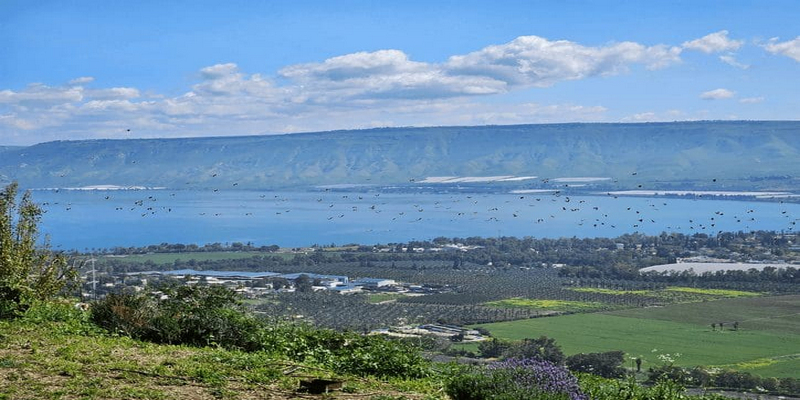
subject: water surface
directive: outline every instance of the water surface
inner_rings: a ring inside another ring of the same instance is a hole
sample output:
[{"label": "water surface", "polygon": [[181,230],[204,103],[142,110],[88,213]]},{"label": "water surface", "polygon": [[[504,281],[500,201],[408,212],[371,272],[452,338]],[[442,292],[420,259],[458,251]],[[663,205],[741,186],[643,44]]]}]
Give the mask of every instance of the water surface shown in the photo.
[{"label": "water surface", "polygon": [[34,191],[34,199],[47,210],[42,222],[42,232],[49,234],[55,247],[81,250],[119,246],[137,246],[161,243],[214,243],[251,242],[256,245],[307,246],[314,244],[383,243],[428,239],[437,237],[502,236],[565,237],[611,237],[634,232],[657,234],[662,232],[705,233],[712,234],[718,231],[793,230],[800,213],[800,205],[774,202],[597,196],[557,196],[550,194],[426,194],[312,192],[204,191],[135,190],[131,191],[61,191]]}]

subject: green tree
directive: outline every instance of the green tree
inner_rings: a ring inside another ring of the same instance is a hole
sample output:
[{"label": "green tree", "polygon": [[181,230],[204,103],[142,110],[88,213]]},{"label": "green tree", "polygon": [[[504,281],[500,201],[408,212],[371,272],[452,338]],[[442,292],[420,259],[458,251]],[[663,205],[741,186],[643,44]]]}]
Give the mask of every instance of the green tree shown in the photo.
[{"label": "green tree", "polygon": [[513,344],[503,352],[503,358],[532,358],[549,361],[555,364],[560,365],[564,363],[565,357],[559,346],[556,344],[554,339],[542,336],[537,339],[526,338],[519,342]]},{"label": "green tree", "polygon": [[511,347],[511,343],[495,338],[493,338],[490,340],[483,341],[478,343],[478,349],[482,357],[487,358],[494,358],[499,357],[506,351]]},{"label": "green tree", "polygon": [[302,274],[295,280],[295,287],[298,292],[307,293],[313,291],[313,283],[311,279],[308,275]]},{"label": "green tree", "polygon": [[598,375],[607,378],[619,378],[625,375],[625,371],[622,365],[624,362],[624,354],[621,350],[601,353],[583,353],[570,356],[566,358],[566,365],[572,372],[583,372]]},{"label": "green tree", "polygon": [[54,297],[68,284],[74,281],[77,275],[63,254],[51,252],[47,242],[37,248],[38,234],[38,226],[44,211],[32,201],[31,192],[25,192],[18,203],[18,183],[11,183],[0,192],[0,318],[9,318],[25,311],[32,303]]}]

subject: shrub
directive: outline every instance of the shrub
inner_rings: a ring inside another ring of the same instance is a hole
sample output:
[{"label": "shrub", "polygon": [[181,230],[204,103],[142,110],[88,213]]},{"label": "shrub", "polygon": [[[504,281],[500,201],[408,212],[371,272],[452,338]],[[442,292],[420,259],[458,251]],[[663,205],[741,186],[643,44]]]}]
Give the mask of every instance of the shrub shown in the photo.
[{"label": "shrub", "polygon": [[509,359],[504,361],[493,363],[484,368],[477,367],[467,373],[456,374],[447,382],[445,390],[448,395],[455,400],[485,400],[489,399],[516,400],[528,400],[532,399],[547,400],[589,400],[587,396],[580,390],[577,379],[565,368],[544,360],[532,359]]},{"label": "shrub", "polygon": [[249,350],[261,349],[261,332],[263,324],[244,312],[234,292],[223,287],[215,286],[201,287],[181,286],[176,288],[162,288],[163,294],[111,294],[104,299],[95,303],[92,309],[92,320],[107,330],[140,339],[158,343],[183,344],[198,346],[219,345],[226,348]]},{"label": "shrub", "polygon": [[266,352],[295,361],[319,363],[340,373],[364,376],[415,378],[427,376],[430,372],[429,364],[412,345],[376,336],[368,336],[311,327],[297,324],[277,323],[270,325],[252,316],[243,309],[235,293],[221,286],[194,287],[180,286],[149,294],[112,294],[94,304],[91,317],[94,322],[109,331],[152,342],[201,346],[218,345],[224,348]]},{"label": "shrub", "polygon": [[0,318],[7,318],[19,316],[35,302],[51,299],[76,278],[75,270],[70,267],[64,255],[51,252],[47,244],[37,248],[38,228],[43,210],[32,201],[30,192],[25,192],[17,204],[18,185],[12,182],[0,194]]},{"label": "shrub", "polygon": [[678,383],[665,379],[659,381],[650,386],[643,386],[637,383],[634,378],[623,380],[610,379],[588,374],[579,374],[579,378],[581,389],[593,400],[686,400],[690,399],[697,400],[728,400],[728,398],[723,396],[712,394],[708,394],[697,396],[691,396],[686,394],[684,388]]},{"label": "shrub", "polygon": [[511,342],[501,340],[496,338],[492,338],[491,340],[483,341],[478,344],[478,349],[482,357],[487,358],[495,358],[499,357],[511,347]]},{"label": "shrub", "polygon": [[664,365],[657,367],[651,367],[648,371],[648,382],[654,383],[665,380],[676,382],[682,384],[690,383],[690,375],[686,369],[672,365]]},{"label": "shrub", "polygon": [[422,357],[419,352],[410,345],[378,336],[366,336],[354,335],[339,349],[335,353],[332,362],[332,368],[338,372],[364,376],[369,375],[381,377],[420,378],[430,375],[429,362]]},{"label": "shrub", "polygon": [[549,362],[560,365],[564,363],[565,356],[558,345],[556,344],[554,339],[543,336],[537,339],[532,339],[528,338],[524,339],[520,342],[512,343],[502,354],[504,358],[516,358],[520,359],[527,358],[532,358],[549,361]]},{"label": "shrub", "polygon": [[624,376],[626,370],[621,366],[624,362],[624,354],[621,350],[602,353],[592,353],[578,354],[571,356],[566,359],[566,364],[569,370],[576,372],[583,372],[598,375],[607,378],[618,378]]}]

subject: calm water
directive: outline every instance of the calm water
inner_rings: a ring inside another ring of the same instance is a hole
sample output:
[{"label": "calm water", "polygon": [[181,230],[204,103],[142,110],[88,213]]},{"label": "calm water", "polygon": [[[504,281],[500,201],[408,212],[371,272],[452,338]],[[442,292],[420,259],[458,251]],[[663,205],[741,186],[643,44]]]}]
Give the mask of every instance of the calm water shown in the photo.
[{"label": "calm water", "polygon": [[43,232],[49,234],[54,247],[76,249],[145,245],[164,242],[175,243],[251,242],[257,245],[304,246],[315,244],[377,243],[400,242],[438,237],[498,236],[571,237],[611,237],[634,232],[657,234],[663,231],[689,233],[764,229],[769,230],[791,230],[800,214],[800,205],[759,202],[594,196],[512,195],[334,193],[229,191],[219,192],[149,190],[133,191],[63,191],[34,191],[34,199],[47,210],[42,223]]}]

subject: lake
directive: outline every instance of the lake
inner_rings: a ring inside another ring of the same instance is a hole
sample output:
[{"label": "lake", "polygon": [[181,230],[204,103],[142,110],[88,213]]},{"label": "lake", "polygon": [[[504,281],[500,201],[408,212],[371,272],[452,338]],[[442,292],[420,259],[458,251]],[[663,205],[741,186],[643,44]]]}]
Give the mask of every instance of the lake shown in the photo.
[{"label": "lake", "polygon": [[502,236],[565,237],[611,237],[634,232],[657,234],[663,232],[714,233],[718,231],[791,230],[800,214],[800,205],[787,203],[725,200],[592,196],[570,196],[547,194],[421,194],[330,192],[186,191],[152,190],[80,191],[33,191],[34,200],[46,209],[42,222],[42,232],[49,235],[54,248],[79,250],[120,246],[138,246],[161,243],[212,243],[251,242],[256,245],[307,246],[315,244],[384,243],[429,239],[437,237]]}]

